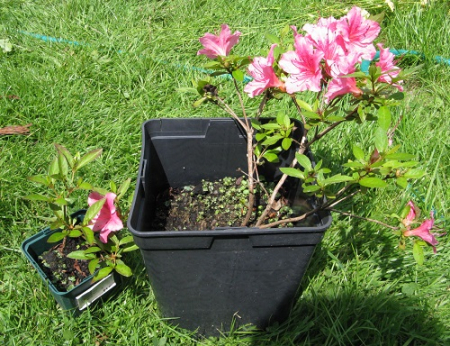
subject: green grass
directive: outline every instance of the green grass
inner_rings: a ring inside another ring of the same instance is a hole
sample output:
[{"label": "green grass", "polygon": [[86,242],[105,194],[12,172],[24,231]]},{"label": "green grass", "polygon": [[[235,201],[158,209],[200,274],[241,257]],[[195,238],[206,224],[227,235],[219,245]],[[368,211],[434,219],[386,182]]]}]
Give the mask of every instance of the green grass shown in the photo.
[{"label": "green grass", "polygon": [[[144,120],[161,117],[224,116],[213,107],[192,108],[193,98],[176,90],[202,74],[189,66],[201,66],[203,60],[195,55],[199,48],[198,37],[224,23],[243,33],[237,52],[244,54],[266,53],[268,45],[264,32],[275,34],[287,24],[301,25],[315,20],[318,15],[339,17],[354,3],[374,13],[386,12],[381,39],[385,46],[421,51],[425,57],[405,57],[402,65],[423,64],[417,76],[406,84],[406,103],[395,110],[395,117],[404,116],[394,139],[405,151],[416,152],[428,174],[405,191],[382,191],[360,199],[344,207],[380,219],[400,209],[403,202],[413,197],[426,210],[435,207],[440,224],[447,227],[450,193],[449,142],[450,66],[433,63],[434,55],[450,58],[450,2],[436,1],[424,8],[417,1],[396,1],[396,11],[390,12],[383,0],[340,1],[312,0],[259,2],[246,0],[101,1],[97,0],[49,1],[0,0],[0,39],[7,37],[14,46],[10,54],[0,53],[0,126],[32,124],[30,136],[0,136],[0,344],[9,345],[207,345],[450,345],[450,278],[448,235],[439,239],[438,253],[426,252],[426,266],[416,267],[411,253],[398,250],[396,238],[373,224],[336,215],[335,220],[315,254],[302,286],[304,291],[287,323],[258,332],[248,327],[232,331],[221,338],[199,339],[187,331],[173,327],[161,317],[138,254],[132,257],[136,274],[121,293],[85,312],[77,319],[69,318],[58,308],[45,287],[19,250],[21,242],[46,225],[38,216],[49,215],[41,206],[22,197],[39,189],[27,181],[26,176],[42,173],[53,154],[53,142],[62,143],[74,152],[103,147],[104,155],[92,168],[92,183],[106,187],[109,180],[119,181],[137,176],[141,143],[140,126]],[[368,129],[343,128],[314,150],[317,157],[343,159],[343,153],[349,152],[350,138],[366,142]],[[45,42],[26,33],[34,33],[75,41],[80,44]],[[7,99],[6,95],[18,95],[18,100]],[[85,202],[81,197],[76,204],[82,208]]]}]

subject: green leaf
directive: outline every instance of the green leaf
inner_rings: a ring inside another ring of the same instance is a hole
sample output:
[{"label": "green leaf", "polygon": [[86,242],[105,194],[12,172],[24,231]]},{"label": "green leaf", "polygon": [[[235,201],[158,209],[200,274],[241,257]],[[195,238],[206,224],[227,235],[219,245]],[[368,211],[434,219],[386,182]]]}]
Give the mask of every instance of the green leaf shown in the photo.
[{"label": "green leaf", "polygon": [[34,175],[36,176],[32,176],[28,177],[28,180],[36,183],[44,185],[48,187],[50,186],[50,180],[48,176],[44,175]]},{"label": "green leaf", "polygon": [[56,204],[60,206],[66,206],[68,205],[68,201],[63,197],[61,197],[57,198],[54,202]]},{"label": "green leaf", "polygon": [[425,171],[418,169],[411,169],[407,171],[403,176],[408,179],[416,179],[420,178],[425,175]]},{"label": "green leaf", "polygon": [[310,111],[307,111],[303,112],[303,113],[306,118],[312,119],[315,119],[322,120],[322,119],[317,113]]},{"label": "green leaf", "polygon": [[268,130],[277,130],[281,128],[279,124],[277,123],[265,123],[267,124],[263,124],[262,123],[261,128]]},{"label": "green leaf", "polygon": [[292,144],[292,139],[290,138],[284,138],[281,145],[284,150],[288,150],[291,146]]},{"label": "green leaf", "polygon": [[117,194],[117,187],[115,183],[113,182],[115,181],[110,181],[110,188],[111,192],[114,192],[112,193]]},{"label": "green leaf", "polygon": [[82,227],[82,231],[85,237],[86,241],[89,245],[93,245],[95,242],[95,235],[93,231],[93,230],[86,226],[84,227]]},{"label": "green leaf", "polygon": [[88,260],[92,259],[96,257],[94,254],[87,254],[86,255],[85,250],[76,250],[78,251],[73,251],[67,255],[68,258],[80,260]]},{"label": "green leaf", "polygon": [[132,272],[131,268],[124,264],[117,264],[114,269],[121,275],[127,277],[128,277],[132,276]]},{"label": "green leaf", "polygon": [[385,106],[383,106],[378,109],[378,120],[377,122],[379,126],[383,129],[385,133],[388,131],[391,125],[391,114],[389,108]]},{"label": "green leaf", "polygon": [[406,189],[408,185],[408,182],[406,178],[402,177],[398,177],[396,180],[397,185],[398,185],[403,188]]},{"label": "green leaf", "polygon": [[360,180],[359,183],[362,186],[370,188],[382,188],[387,186],[387,183],[383,180],[379,178],[373,177],[365,177]]},{"label": "green leaf", "polygon": [[50,243],[55,243],[60,241],[65,238],[66,235],[62,232],[55,232],[48,238],[47,242]]},{"label": "green leaf", "polygon": [[91,275],[94,274],[95,271],[99,262],[99,258],[95,258],[91,260],[88,265],[88,268]]},{"label": "green leaf", "polygon": [[128,236],[127,236],[121,239],[120,238],[119,245],[127,244],[135,241],[134,240],[134,239],[132,235]]},{"label": "green leaf", "polygon": [[265,33],[265,37],[268,39],[271,44],[280,44],[280,39],[276,36],[272,34],[268,33]]},{"label": "green leaf", "polygon": [[82,182],[77,186],[79,189],[86,190],[92,190],[93,188],[93,187],[90,183],[86,182]]},{"label": "green leaf", "polygon": [[298,154],[296,153],[295,155],[299,164],[307,171],[311,171],[312,169],[312,164],[310,160],[306,155],[302,154]]},{"label": "green leaf", "polygon": [[281,167],[280,170],[282,173],[292,177],[304,180],[305,178],[305,173],[297,169],[288,167]]},{"label": "green leaf", "polygon": [[330,122],[341,122],[345,120],[345,118],[341,116],[337,116],[334,115],[326,117],[326,120]]},{"label": "green leaf", "polygon": [[69,166],[67,160],[63,154],[59,152],[58,157],[58,164],[60,173],[64,176],[67,176],[69,170]]},{"label": "green leaf", "polygon": [[98,247],[91,247],[85,250],[84,251],[85,254],[95,253],[98,252],[103,251]]},{"label": "green leaf", "polygon": [[98,187],[93,186],[92,189],[92,191],[98,192],[100,194],[104,196],[109,192],[108,190]]},{"label": "green leaf", "polygon": [[82,157],[81,157],[79,161],[77,162],[76,167],[77,170],[95,160],[102,154],[102,149],[96,149],[89,152]]},{"label": "green leaf", "polygon": [[251,119],[251,123],[253,128],[257,130],[260,130],[261,128],[261,123],[259,121],[255,119]]},{"label": "green leaf", "polygon": [[360,71],[358,72],[354,72],[356,73],[349,74],[342,76],[338,77],[341,78],[367,78],[367,76],[364,72],[360,72]]},{"label": "green leaf", "polygon": [[24,197],[24,198],[28,200],[37,201],[51,202],[54,200],[51,198],[43,195],[37,194],[32,194]]},{"label": "green leaf", "polygon": [[123,252],[129,252],[134,251],[139,249],[140,248],[136,245],[134,244],[128,247],[123,249]]},{"label": "green leaf", "polygon": [[344,167],[352,168],[356,169],[360,169],[365,167],[364,164],[363,164],[359,162],[355,162],[351,161],[342,165]]},{"label": "green leaf", "polygon": [[60,171],[59,170],[58,157],[55,157],[52,161],[49,166],[49,168],[48,172],[50,176],[56,176],[58,175]]},{"label": "green leaf", "polygon": [[365,156],[365,155],[362,149],[356,145],[353,145],[353,154],[357,160],[361,162],[361,163],[365,163],[366,162],[364,158]]},{"label": "green leaf", "polygon": [[266,136],[266,135],[267,134],[263,133],[260,132],[256,134],[255,137],[256,141],[258,141],[258,142],[263,140]]},{"label": "green leaf", "polygon": [[68,235],[69,237],[74,238],[80,237],[82,234],[83,233],[79,230],[71,230]]},{"label": "green leaf", "polygon": [[243,81],[245,76],[243,72],[240,70],[234,70],[232,73],[232,75],[236,81],[241,82]]},{"label": "green leaf", "polygon": [[418,265],[423,265],[424,261],[424,254],[422,246],[420,246],[418,242],[414,242],[413,249],[413,256],[415,260]]},{"label": "green leaf", "polygon": [[295,99],[297,103],[300,107],[301,108],[309,112],[313,112],[313,108],[307,103],[304,101],[300,99],[297,98]]},{"label": "green leaf", "polygon": [[263,156],[263,158],[264,158],[269,162],[275,163],[280,161],[279,160],[278,155],[275,154],[271,152],[265,152]]},{"label": "green leaf", "polygon": [[74,167],[75,163],[75,161],[71,153],[63,146],[59,144],[55,143],[54,145],[57,151],[61,154],[66,158],[67,162],[71,169]]},{"label": "green leaf", "polygon": [[291,123],[289,117],[286,113],[282,112],[279,112],[277,115],[277,122],[282,128],[287,129],[289,128]]},{"label": "green leaf", "polygon": [[398,160],[402,161],[407,160],[411,160],[415,158],[415,155],[406,153],[392,153],[394,154],[390,154],[386,155],[386,159]]},{"label": "green leaf", "polygon": [[97,201],[90,206],[86,212],[86,213],[83,220],[83,225],[86,225],[99,213],[103,206],[106,200],[105,198],[104,198]]},{"label": "green leaf", "polygon": [[203,97],[194,102],[193,107],[196,108],[200,106],[201,104],[207,100],[207,97]]},{"label": "green leaf", "polygon": [[380,153],[384,153],[388,146],[388,137],[385,130],[380,127],[378,127],[375,132],[375,146]]},{"label": "green leaf", "polygon": [[324,180],[323,183],[323,185],[329,185],[339,183],[346,182],[354,180],[352,177],[346,176],[339,174],[338,174]]},{"label": "green leaf", "polygon": [[275,144],[281,140],[283,138],[279,135],[272,135],[274,136],[267,137],[261,144],[264,146],[270,146]]},{"label": "green leaf", "polygon": [[53,230],[55,230],[63,226],[64,224],[63,220],[52,218],[55,220],[50,224],[50,229]]},{"label": "green leaf", "polygon": [[204,64],[203,66],[208,69],[218,69],[223,68],[222,64],[217,61],[211,61],[209,62]]},{"label": "green leaf", "polygon": [[129,188],[131,183],[131,178],[128,178],[120,185],[117,191],[117,200],[119,200],[125,195]]},{"label": "green leaf", "polygon": [[303,192],[306,193],[312,193],[317,191],[321,189],[321,187],[317,185],[307,185],[309,186],[304,186],[303,188]]},{"label": "green leaf", "polygon": [[283,37],[287,35],[290,31],[290,26],[288,25],[284,26],[280,31],[280,36]]},{"label": "green leaf", "polygon": [[93,282],[94,282],[98,281],[104,278],[110,274],[112,272],[113,268],[114,267],[107,266],[109,267],[105,267],[99,270],[95,276],[94,275]]}]

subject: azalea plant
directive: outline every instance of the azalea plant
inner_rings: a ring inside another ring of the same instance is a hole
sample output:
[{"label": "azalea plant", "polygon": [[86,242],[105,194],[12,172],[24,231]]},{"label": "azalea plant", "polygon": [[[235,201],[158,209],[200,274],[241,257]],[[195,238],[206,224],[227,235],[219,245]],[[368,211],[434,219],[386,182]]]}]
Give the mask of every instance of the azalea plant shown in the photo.
[{"label": "azalea plant", "polygon": [[[199,41],[204,47],[196,54],[205,56],[211,61],[204,66],[212,71],[208,78],[194,82],[194,86],[200,97],[194,104],[195,108],[206,102],[212,102],[232,117],[245,130],[247,141],[247,174],[249,185],[249,193],[246,215],[241,225],[267,228],[300,221],[321,210],[335,210],[336,205],[370,189],[384,188],[391,184],[405,189],[411,179],[421,178],[424,174],[413,154],[402,153],[400,144],[394,145],[394,132],[402,119],[394,120],[390,110],[404,100],[403,83],[407,76],[413,72],[401,70],[396,64],[393,54],[380,43],[376,44],[380,53],[378,61],[373,61],[377,50],[374,43],[380,32],[380,24],[373,18],[368,18],[360,8],[354,6],[346,15],[338,19],[332,17],[319,19],[316,23],[303,25],[301,32],[295,26],[282,28],[279,37],[267,35],[272,42],[267,56],[249,57],[229,54],[242,35],[238,30],[232,33],[228,25],[222,25],[219,34],[206,33]],[[372,142],[365,147],[355,143],[351,149],[353,155],[336,173],[326,167],[322,160],[314,164],[308,155],[309,148],[335,129],[349,123],[370,127],[372,131]],[[294,217],[273,221],[268,215],[278,210],[281,201],[279,192],[288,177],[300,179],[304,193],[317,197],[317,205],[310,211]],[[411,228],[417,214],[417,208],[410,202],[406,207],[405,219],[398,216],[399,226],[391,226],[379,221],[371,220],[398,232],[402,247],[407,237],[414,237],[414,254],[418,263],[423,260],[423,245],[428,244],[435,247],[438,242],[430,232],[434,227],[433,215],[416,229]],[[266,162],[278,162],[280,153],[295,147],[295,156],[289,166],[280,168],[282,175],[266,202],[264,211],[256,218],[253,212],[255,204],[255,187],[263,182],[258,173],[258,167]],[[283,98],[289,98],[298,114],[289,114],[285,111],[280,111],[275,118],[262,121],[261,117],[269,102],[275,102]],[[221,91],[219,82],[213,83],[213,77],[224,76],[232,80],[240,106],[233,108]],[[247,109],[244,94],[251,98],[261,97],[261,101],[252,115]],[[295,130],[299,125],[302,129],[299,136]],[[369,68],[364,68],[365,62],[370,62]],[[300,125],[292,119],[297,118]]]},{"label": "azalea plant", "polygon": [[[102,153],[101,149],[92,150],[84,155],[79,153],[72,155],[63,145],[55,144],[57,155],[49,166],[47,174],[31,176],[29,180],[44,186],[49,190],[47,194],[33,194],[25,197],[30,200],[47,202],[54,216],[46,220],[50,222],[50,230],[57,230],[48,239],[48,243],[58,243],[62,241],[63,248],[68,238],[79,238],[79,249],[68,254],[67,257],[76,260],[87,260],[90,274],[94,274],[94,281],[98,281],[110,274],[113,270],[122,275],[127,277],[132,275],[132,269],[123,262],[122,254],[138,249],[131,235],[120,236],[118,232],[124,228],[124,222],[129,214],[120,207],[130,185],[130,178],[118,187],[111,181],[110,186],[111,191],[96,187],[81,177],[80,169],[97,159]],[[81,219],[77,218],[70,209],[75,201],[74,194],[78,191],[90,192],[87,198],[88,209]],[[127,205],[133,197],[129,196]]]}]

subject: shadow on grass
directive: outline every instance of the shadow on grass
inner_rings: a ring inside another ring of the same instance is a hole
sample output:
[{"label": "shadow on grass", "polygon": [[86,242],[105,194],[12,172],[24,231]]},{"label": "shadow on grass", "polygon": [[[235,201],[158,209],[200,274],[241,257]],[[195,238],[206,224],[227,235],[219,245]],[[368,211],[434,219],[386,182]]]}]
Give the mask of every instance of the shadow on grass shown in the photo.
[{"label": "shadow on grass", "polygon": [[434,319],[431,307],[425,307],[417,299],[409,297],[407,299],[381,293],[375,294],[362,291],[353,291],[334,295],[325,293],[312,294],[304,298],[299,302],[290,319],[279,327],[273,327],[265,334],[255,335],[252,345],[273,345],[276,341],[276,345],[411,345],[444,345],[443,335],[445,328],[440,322]]}]

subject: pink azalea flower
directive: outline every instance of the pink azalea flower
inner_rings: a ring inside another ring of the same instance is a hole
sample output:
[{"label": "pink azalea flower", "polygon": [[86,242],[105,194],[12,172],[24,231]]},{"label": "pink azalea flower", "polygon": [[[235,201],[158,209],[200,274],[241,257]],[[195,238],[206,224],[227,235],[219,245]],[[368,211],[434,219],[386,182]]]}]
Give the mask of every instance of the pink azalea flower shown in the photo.
[{"label": "pink azalea flower", "polygon": [[411,208],[410,209],[408,214],[406,217],[402,222],[405,226],[408,230],[410,226],[419,215],[420,214],[420,210],[416,207],[412,201],[409,201],[407,205]]},{"label": "pink azalea flower", "polygon": [[248,67],[248,72],[254,79],[245,86],[244,91],[252,98],[263,93],[266,89],[271,88],[280,88],[284,89],[284,83],[278,79],[273,68],[274,59],[273,50],[278,45],[274,44],[271,47],[267,58],[263,57],[258,57],[254,58],[252,64]]},{"label": "pink azalea flower", "polygon": [[378,23],[374,21],[366,19],[362,16],[361,8],[357,7],[353,7],[347,14],[338,21],[337,25],[337,29],[344,39],[348,51],[353,51],[359,53],[362,59],[371,60],[376,53],[375,48],[372,43],[378,35],[380,31],[380,27]]},{"label": "pink azalea flower", "polygon": [[323,58],[325,61],[325,69],[327,73],[331,75],[331,68],[339,59],[345,55],[345,44],[341,35],[337,35],[336,31],[331,30],[327,27],[316,25],[306,25],[302,28],[308,33],[305,37],[312,42],[314,46],[318,51],[323,52]]},{"label": "pink azalea flower", "polygon": [[100,240],[104,243],[108,243],[108,237],[111,232],[115,232],[120,230],[124,227],[122,221],[116,211],[114,203],[117,194],[112,193],[108,193],[104,196],[96,192],[91,192],[88,197],[88,202],[89,206],[102,199],[106,200],[102,208],[98,214],[89,222],[88,227],[95,231],[100,231]]},{"label": "pink azalea flower", "polygon": [[332,79],[328,84],[327,91],[325,95],[325,101],[327,104],[332,100],[338,96],[348,94],[346,93],[351,93],[356,96],[362,95],[362,91],[357,87],[355,78],[341,78],[337,77]]},{"label": "pink azalea flower", "polygon": [[301,35],[297,34],[295,37],[295,51],[290,51],[283,54],[279,62],[279,65],[286,73],[291,74],[286,81],[286,91],[290,94],[301,91],[309,90],[317,92],[321,90],[322,70],[321,65],[321,61],[324,55],[323,52],[315,49],[311,41]]},{"label": "pink azalea flower", "polygon": [[198,51],[196,55],[206,55],[208,58],[213,59],[217,58],[217,56],[227,56],[234,45],[238,43],[241,34],[238,30],[232,35],[228,25],[224,24],[221,27],[221,33],[217,36],[207,32],[204,36],[199,39],[200,43],[204,46],[204,49]]},{"label": "pink azalea flower", "polygon": [[[384,49],[382,44],[376,44],[380,50],[380,56],[379,61],[375,65],[381,68],[382,74],[378,79],[378,81],[385,83],[391,84],[396,87],[399,91],[403,91],[403,87],[398,84],[392,84],[392,78],[397,77],[401,70],[395,65],[394,60],[395,55],[389,51],[389,48]],[[400,84],[403,81],[399,81]]]},{"label": "pink azalea flower", "polygon": [[407,229],[403,234],[408,237],[409,236],[415,236],[419,237],[431,245],[432,245],[434,253],[436,253],[436,247],[435,247],[438,243],[434,235],[430,233],[430,231],[434,225],[434,221],[433,212],[430,213],[431,218],[424,221],[418,228],[411,230]]}]

